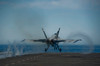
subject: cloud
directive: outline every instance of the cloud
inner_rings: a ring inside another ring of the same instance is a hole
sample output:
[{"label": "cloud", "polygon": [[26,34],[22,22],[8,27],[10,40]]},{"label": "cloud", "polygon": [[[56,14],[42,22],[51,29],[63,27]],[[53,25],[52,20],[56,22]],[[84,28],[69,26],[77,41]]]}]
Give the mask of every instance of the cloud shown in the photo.
[{"label": "cloud", "polygon": [[100,4],[100,0],[41,0],[43,1],[37,0],[33,0],[35,1],[22,1],[14,2],[6,1],[2,1],[1,0],[0,5],[6,5],[7,4],[13,6],[11,7],[16,7],[20,8],[27,7],[34,8],[37,7],[35,8],[48,9],[53,9],[58,8],[71,9],[87,9],[100,8],[99,6],[100,6],[99,2]]},{"label": "cloud", "polygon": [[49,9],[62,8],[70,8],[75,9],[76,8],[80,8],[79,4],[75,3],[71,0],[65,1],[67,0],[60,0],[56,1],[49,1],[35,2],[31,2],[27,4],[31,7],[36,7],[40,8]]},{"label": "cloud", "polygon": [[98,7],[99,9],[100,3],[99,5],[100,1],[98,0],[52,0],[50,1],[38,1],[26,2],[18,4],[15,6],[24,7],[29,7],[33,8],[36,7],[45,9],[49,9],[62,8],[76,9],[82,9],[86,8],[84,9],[94,8]]}]

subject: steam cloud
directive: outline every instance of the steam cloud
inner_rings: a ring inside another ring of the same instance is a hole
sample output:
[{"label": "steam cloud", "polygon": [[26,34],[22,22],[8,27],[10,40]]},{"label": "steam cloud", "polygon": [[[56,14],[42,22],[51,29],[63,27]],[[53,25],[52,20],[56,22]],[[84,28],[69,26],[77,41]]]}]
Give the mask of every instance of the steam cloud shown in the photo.
[{"label": "steam cloud", "polygon": [[70,34],[68,38],[74,39],[72,38],[76,39],[79,38],[77,39],[82,39],[82,42],[80,42],[80,46],[82,43],[83,48],[82,46],[82,51],[80,53],[84,54],[88,54],[93,52],[94,48],[92,39],[86,34],[81,32],[76,32],[78,33],[74,33]]},{"label": "steam cloud", "polygon": [[[33,39],[41,37],[41,33],[40,35],[41,31],[40,33],[42,26],[43,28],[44,22],[44,20],[43,15],[40,15],[39,12],[37,12],[33,10],[33,12],[30,10],[27,9],[23,10],[16,11],[18,12],[14,14],[16,14],[16,15],[15,19],[16,17],[15,22],[15,23],[18,28],[18,31],[22,34],[20,35],[27,39],[30,39],[35,38]],[[32,13],[33,14],[30,13],[31,11]]]}]

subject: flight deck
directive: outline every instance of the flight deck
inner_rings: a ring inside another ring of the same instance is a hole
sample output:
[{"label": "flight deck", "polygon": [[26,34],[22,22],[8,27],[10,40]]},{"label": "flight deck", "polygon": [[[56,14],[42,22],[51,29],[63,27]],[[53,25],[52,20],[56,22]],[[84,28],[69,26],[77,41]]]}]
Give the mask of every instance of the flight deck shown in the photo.
[{"label": "flight deck", "polygon": [[41,53],[39,54],[34,54],[19,56],[6,58],[4,59],[0,59],[0,66],[100,66],[100,53],[85,54],[73,53]]}]

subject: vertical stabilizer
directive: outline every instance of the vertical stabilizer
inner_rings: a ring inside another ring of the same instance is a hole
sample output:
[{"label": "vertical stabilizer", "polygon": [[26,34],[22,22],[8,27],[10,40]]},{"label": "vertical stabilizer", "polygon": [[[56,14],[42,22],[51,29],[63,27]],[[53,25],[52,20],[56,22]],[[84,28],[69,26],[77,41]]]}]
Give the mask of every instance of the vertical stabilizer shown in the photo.
[{"label": "vertical stabilizer", "polygon": [[46,34],[43,28],[42,29],[42,30],[46,39],[48,39]]},{"label": "vertical stabilizer", "polygon": [[56,39],[57,39],[59,35],[60,27],[56,34]]}]

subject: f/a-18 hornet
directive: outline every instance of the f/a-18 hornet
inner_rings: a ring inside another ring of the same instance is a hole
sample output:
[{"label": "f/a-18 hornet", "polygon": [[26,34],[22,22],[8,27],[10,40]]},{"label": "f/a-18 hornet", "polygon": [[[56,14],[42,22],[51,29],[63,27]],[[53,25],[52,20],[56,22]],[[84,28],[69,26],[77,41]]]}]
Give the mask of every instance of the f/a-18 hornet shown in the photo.
[{"label": "f/a-18 hornet", "polygon": [[[79,41],[81,41],[81,39],[74,40],[72,39],[65,39],[67,40],[60,39],[59,35],[60,27],[59,29],[56,34],[55,32],[52,38],[48,38],[43,28],[42,27],[43,34],[44,32],[45,39],[39,39],[35,40],[31,39],[28,40],[34,42],[39,42],[46,43],[47,44],[47,48],[45,48],[45,53],[47,51],[51,44],[52,48],[53,46],[55,51],[56,50],[58,49],[61,53],[62,49],[61,48],[60,49],[58,44],[61,42],[71,42],[75,43]],[[23,41],[22,39],[22,42],[27,40],[29,39],[24,39]]]}]

